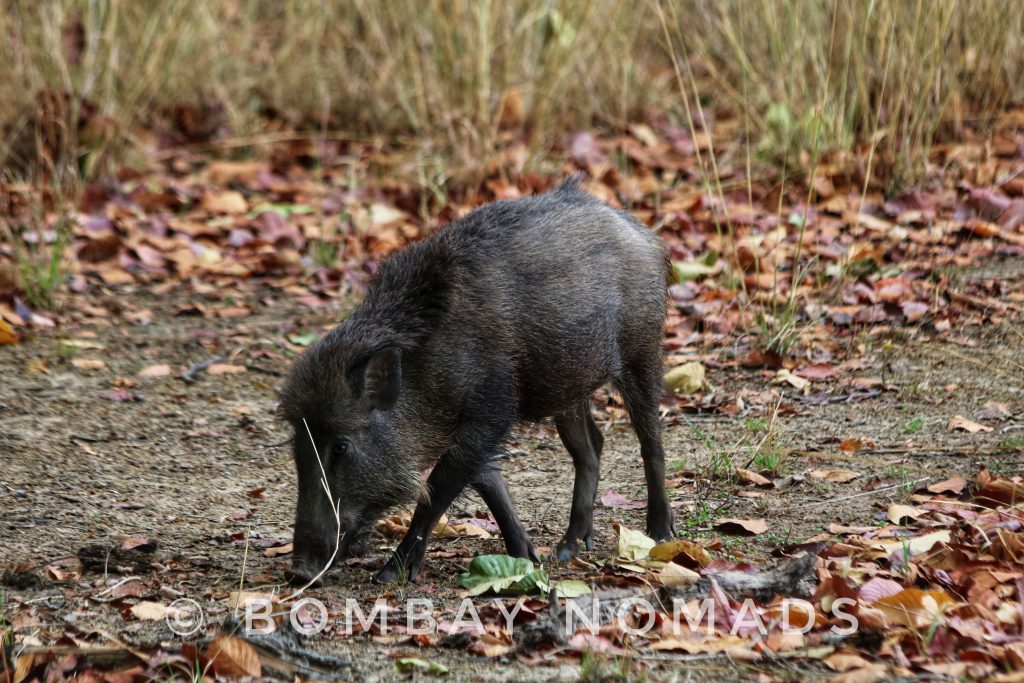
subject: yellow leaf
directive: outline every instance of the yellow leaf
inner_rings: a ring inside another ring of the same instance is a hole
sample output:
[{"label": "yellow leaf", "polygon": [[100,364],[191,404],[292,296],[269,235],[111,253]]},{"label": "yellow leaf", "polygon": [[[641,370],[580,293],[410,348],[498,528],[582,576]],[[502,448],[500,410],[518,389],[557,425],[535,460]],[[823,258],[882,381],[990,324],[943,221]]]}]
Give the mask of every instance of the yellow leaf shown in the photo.
[{"label": "yellow leaf", "polygon": [[664,562],[670,562],[683,553],[690,558],[697,564],[703,567],[711,563],[711,557],[703,547],[696,543],[686,540],[678,539],[659,543],[649,551],[649,558]]},{"label": "yellow leaf", "polygon": [[684,394],[690,394],[699,391],[703,386],[705,379],[705,368],[700,362],[689,362],[681,366],[672,369],[664,376],[664,380],[667,386],[677,392]]},{"label": "yellow leaf", "polygon": [[656,542],[639,531],[633,530],[621,525],[617,525],[619,533],[618,548],[618,557],[628,562],[638,562],[647,558],[651,549],[656,546]]},{"label": "yellow leaf", "polygon": [[934,590],[926,591],[915,588],[909,588],[875,602],[873,606],[883,612],[887,621],[891,625],[901,625],[917,629],[929,626],[940,618],[946,610],[957,603],[952,597],[943,591]]},{"label": "yellow leaf", "polygon": [[696,584],[700,580],[700,575],[693,571],[670,561],[658,574],[658,578],[663,585],[672,586],[687,586]]},{"label": "yellow leaf", "polygon": [[950,543],[951,534],[949,530],[941,530],[910,539],[901,539],[877,543],[874,547],[878,547],[890,554],[906,547],[912,556],[931,550],[936,543]]}]

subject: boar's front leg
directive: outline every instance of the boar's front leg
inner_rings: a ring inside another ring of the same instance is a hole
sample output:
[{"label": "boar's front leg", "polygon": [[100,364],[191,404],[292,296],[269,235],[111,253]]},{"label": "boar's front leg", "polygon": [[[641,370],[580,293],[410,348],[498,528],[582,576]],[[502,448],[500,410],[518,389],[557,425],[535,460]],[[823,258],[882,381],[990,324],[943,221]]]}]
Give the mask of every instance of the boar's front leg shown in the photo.
[{"label": "boar's front leg", "polygon": [[517,516],[509,495],[506,484],[501,472],[496,465],[487,465],[472,485],[485,502],[497,522],[505,543],[508,556],[532,559],[540,563],[540,557]]},{"label": "boar's front leg", "polygon": [[511,417],[506,419],[489,421],[481,425],[471,425],[463,428],[453,441],[453,445],[439,458],[427,480],[429,500],[417,503],[409,529],[391,558],[373,579],[379,583],[391,583],[399,580],[410,581],[414,580],[422,564],[430,534],[442,516],[457,496],[480,476],[481,472],[497,451],[511,424]]}]

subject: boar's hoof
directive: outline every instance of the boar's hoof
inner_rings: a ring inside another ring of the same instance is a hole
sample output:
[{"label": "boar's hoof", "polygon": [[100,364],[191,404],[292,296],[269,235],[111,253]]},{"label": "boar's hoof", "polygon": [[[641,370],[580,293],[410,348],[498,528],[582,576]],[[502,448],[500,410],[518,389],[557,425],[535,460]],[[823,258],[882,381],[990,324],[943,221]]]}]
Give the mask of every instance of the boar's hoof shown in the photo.
[{"label": "boar's hoof", "polygon": [[[569,561],[580,552],[581,539],[565,537],[556,547],[556,557],[558,561]],[[591,532],[582,541],[586,549],[589,550],[593,547],[593,537]]]},{"label": "boar's hoof", "polygon": [[533,543],[525,537],[520,539],[511,539],[506,542],[506,551],[509,556],[529,559],[537,563],[541,563],[541,558]]},{"label": "boar's hoof", "polygon": [[397,583],[404,584],[414,580],[418,572],[418,567],[412,567],[402,572],[398,563],[392,559],[387,562],[373,578],[374,583],[384,584]]},{"label": "boar's hoof", "polygon": [[647,535],[654,540],[659,542],[674,539],[676,536],[672,515],[666,519],[659,521],[649,521],[647,525]]},{"label": "boar's hoof", "polygon": [[531,542],[528,547],[527,558],[530,559],[538,564],[542,562],[540,554]]}]

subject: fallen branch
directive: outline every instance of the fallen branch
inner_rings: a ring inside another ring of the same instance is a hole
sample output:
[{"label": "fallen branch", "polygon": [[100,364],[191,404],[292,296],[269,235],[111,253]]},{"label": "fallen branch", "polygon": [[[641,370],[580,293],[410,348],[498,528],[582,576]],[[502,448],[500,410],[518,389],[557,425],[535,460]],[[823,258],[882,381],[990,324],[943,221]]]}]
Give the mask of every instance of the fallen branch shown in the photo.
[{"label": "fallen branch", "polygon": [[[804,598],[813,594],[815,587],[815,567],[818,556],[805,552],[799,556],[786,559],[761,572],[724,571],[701,577],[696,584],[684,587],[662,586],[652,591],[645,592],[627,589],[606,590],[596,591],[573,600],[574,606],[581,613],[590,616],[595,602],[598,606],[595,627],[611,623],[617,619],[619,607],[641,599],[671,617],[674,604],[712,597],[719,590],[733,599],[753,599],[765,603],[778,595]],[[554,598],[543,616],[519,629],[516,634],[519,649],[529,649],[536,645],[566,644],[572,634],[566,631],[566,609]]]}]

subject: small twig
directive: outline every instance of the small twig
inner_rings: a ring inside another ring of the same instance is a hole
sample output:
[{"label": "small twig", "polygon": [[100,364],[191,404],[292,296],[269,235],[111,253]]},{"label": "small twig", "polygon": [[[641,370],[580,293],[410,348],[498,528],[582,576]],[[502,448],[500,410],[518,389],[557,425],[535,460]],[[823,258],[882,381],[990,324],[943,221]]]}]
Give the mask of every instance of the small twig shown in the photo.
[{"label": "small twig", "polygon": [[178,377],[187,383],[195,383],[198,379],[198,375],[214,364],[224,360],[224,356],[218,354],[207,359],[196,363],[192,365]]},{"label": "small twig", "polygon": [[893,485],[846,496],[836,497],[818,501],[813,501],[808,503],[789,506],[789,509],[797,509],[822,505],[829,505],[844,501],[872,495],[898,489],[905,488],[930,480],[932,477],[926,477],[911,481]]},{"label": "small twig", "polygon": [[95,600],[104,595],[129,582],[135,580],[141,580],[141,577],[133,576],[128,576],[116,582],[116,583],[93,596]]},{"label": "small twig", "polygon": [[118,439],[119,437],[112,433],[110,435],[101,437],[95,437],[76,433],[69,436],[69,440],[74,441],[79,441],[89,443],[102,443],[112,441]]},{"label": "small twig", "polygon": [[[247,526],[246,535],[246,540],[241,569],[238,589],[239,597],[241,596],[244,586],[244,582],[247,560],[250,546],[251,536],[251,520]],[[240,600],[236,599],[234,615],[237,619]]]}]

